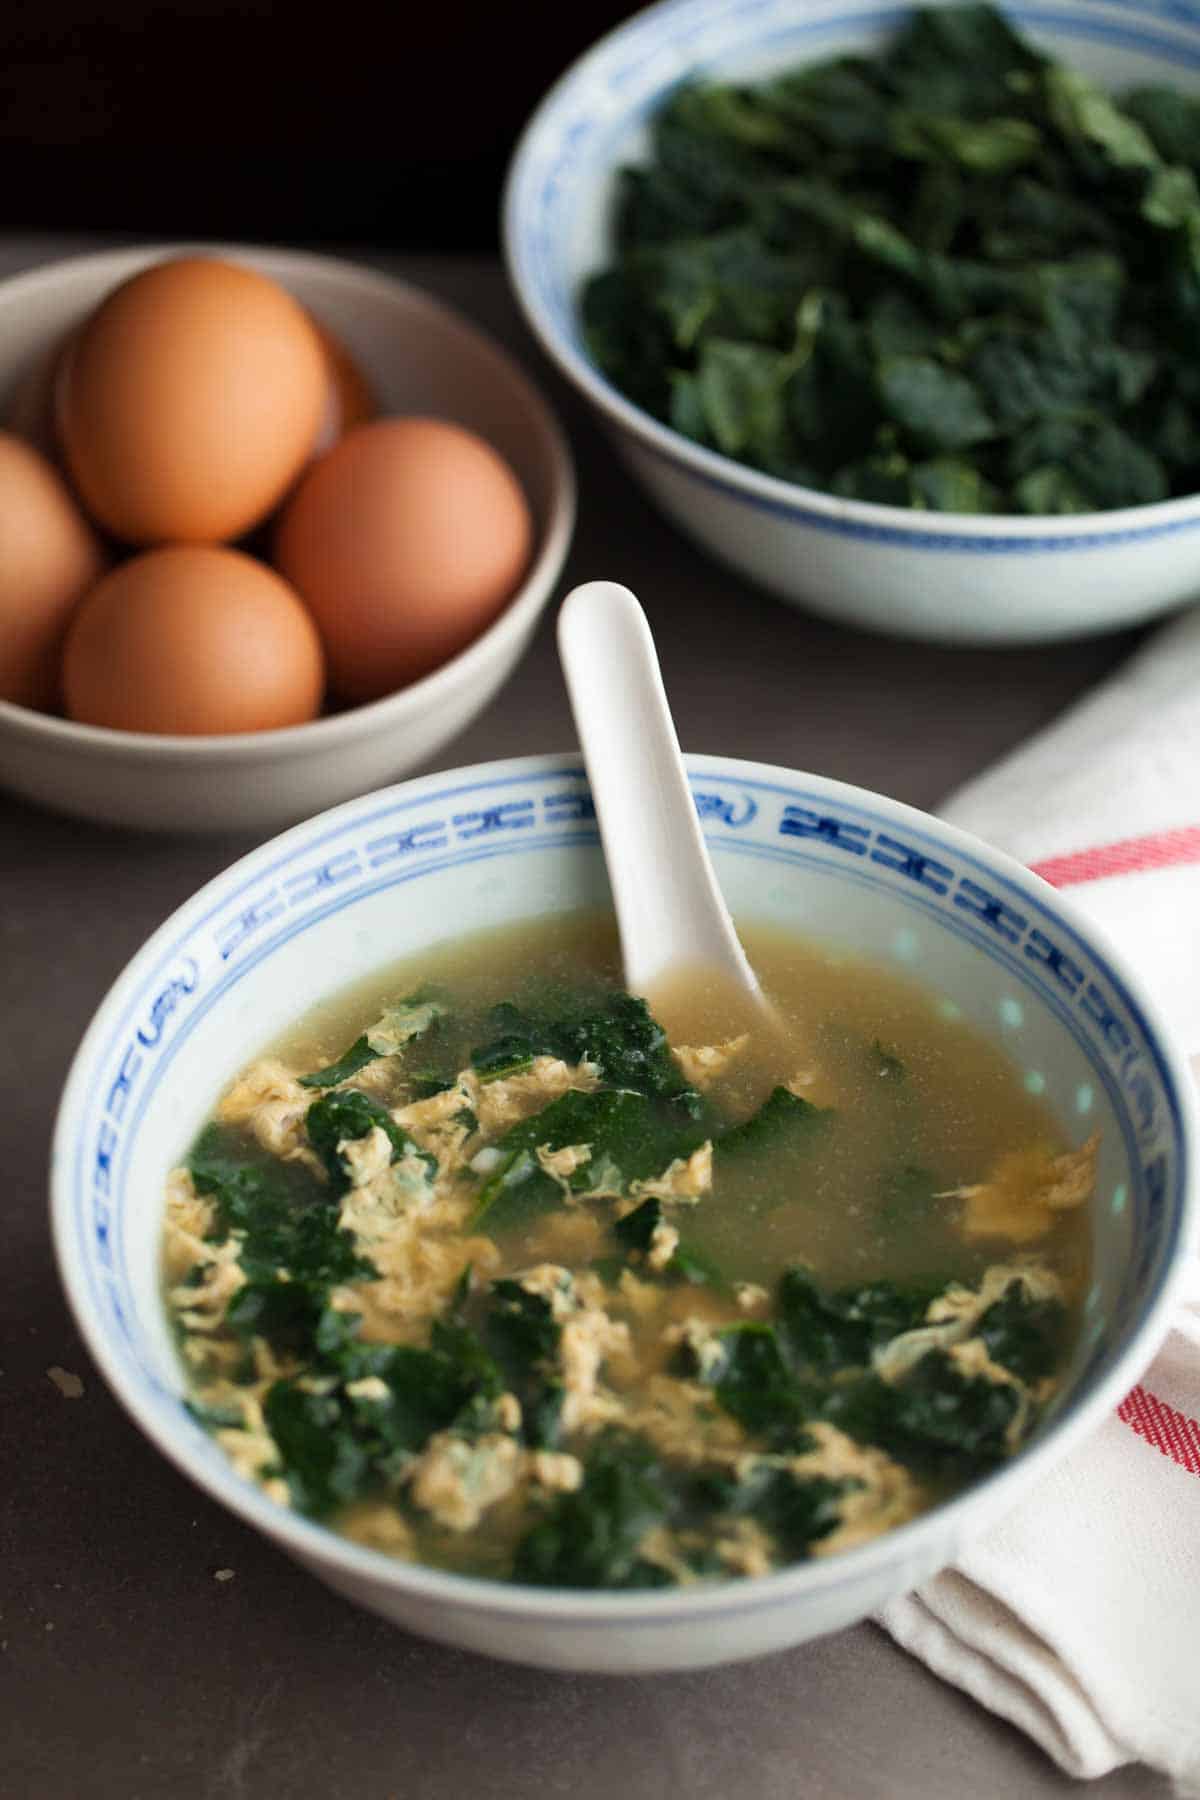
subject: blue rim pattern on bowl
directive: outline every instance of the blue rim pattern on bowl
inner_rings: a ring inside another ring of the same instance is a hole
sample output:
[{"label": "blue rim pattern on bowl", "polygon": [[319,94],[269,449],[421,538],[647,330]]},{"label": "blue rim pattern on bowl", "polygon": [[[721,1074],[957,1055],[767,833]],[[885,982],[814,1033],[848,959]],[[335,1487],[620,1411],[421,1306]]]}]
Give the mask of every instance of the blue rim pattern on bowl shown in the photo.
[{"label": "blue rim pattern on bowl", "polygon": [[[1018,517],[975,531],[894,522],[897,508],[843,500],[750,470],[683,437],[629,401],[594,364],[583,343],[574,296],[561,277],[561,246],[570,239],[568,172],[610,166],[614,143],[646,121],[685,72],[678,55],[689,52],[688,70],[706,64],[713,52],[707,34],[716,24],[723,49],[737,48],[739,21],[755,48],[795,47],[797,61],[822,52],[822,41],[890,29],[910,13],[911,7],[825,0],[804,17],[786,0],[661,0],[602,38],[553,86],[525,130],[513,161],[504,201],[505,247],[518,296],[541,343],[607,412],[637,437],[639,451],[688,474],[698,484],[763,512],[831,534],[900,548],[989,556],[1034,555],[1103,548],[1176,536],[1200,529],[1200,506],[1192,496],[1095,515],[1110,524],[1051,533],[1029,531]],[[1123,0],[1120,8],[1099,0],[1093,15],[1018,1],[1005,9],[1019,25],[1152,54],[1200,71],[1200,7],[1191,0]],[[612,124],[610,100],[636,80],[641,85],[637,105]],[[750,24],[775,15],[783,19],[776,30],[760,35]],[[1152,23],[1129,22],[1131,12]]]},{"label": "blue rim pattern on bowl", "polygon": [[[430,777],[415,795],[378,796],[339,808],[315,839],[303,826],[245,860],[245,878],[213,904],[203,892],[147,946],[147,966],[119,985],[84,1041],[87,1060],[103,1076],[80,1099],[81,1123],[71,1147],[56,1133],[54,1160],[60,1258],[69,1265],[62,1238],[70,1238],[89,1303],[116,1329],[121,1374],[137,1391],[140,1411],[181,1423],[179,1395],[149,1375],[134,1326],[135,1308],[111,1204],[138,1121],[198,1020],[267,954],[357,898],[453,867],[542,848],[598,842],[590,796],[577,763],[544,758],[468,771],[469,780],[442,787]],[[1020,869],[1003,875],[948,826],[935,836],[911,808],[875,809],[836,782],[813,787],[766,766],[690,757],[692,789],[714,850],[777,864],[835,868],[840,876],[888,890],[910,916],[928,915],[1030,986],[1095,1061],[1118,1112],[1136,1121],[1124,1134],[1134,1187],[1129,1199],[1143,1253],[1126,1270],[1116,1316],[1134,1322],[1153,1308],[1176,1263],[1184,1221],[1185,1124],[1170,1062],[1117,969],[1085,943],[1040,882]],[[1091,1344],[1062,1419],[1104,1380],[1114,1359],[1113,1344],[1101,1335]],[[189,1453],[219,1491],[239,1481],[212,1440],[188,1420]],[[324,1529],[292,1519],[299,1542]],[[597,1616],[594,1602],[571,1617],[584,1625]],[[700,1617],[693,1600],[683,1616]]]}]

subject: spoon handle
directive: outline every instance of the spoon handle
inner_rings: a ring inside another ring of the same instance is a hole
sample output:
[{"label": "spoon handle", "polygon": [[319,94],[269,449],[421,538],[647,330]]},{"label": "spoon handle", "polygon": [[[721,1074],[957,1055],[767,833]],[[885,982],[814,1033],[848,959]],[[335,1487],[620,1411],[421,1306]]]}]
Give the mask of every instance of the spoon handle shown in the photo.
[{"label": "spoon handle", "polygon": [[611,581],[592,581],[572,590],[557,618],[558,647],[594,801],[619,928],[626,986],[644,996],[672,969],[701,965],[718,968],[762,1005],[758,983],[738,939],[715,877],[686,775],[650,629],[640,605],[630,590]]}]

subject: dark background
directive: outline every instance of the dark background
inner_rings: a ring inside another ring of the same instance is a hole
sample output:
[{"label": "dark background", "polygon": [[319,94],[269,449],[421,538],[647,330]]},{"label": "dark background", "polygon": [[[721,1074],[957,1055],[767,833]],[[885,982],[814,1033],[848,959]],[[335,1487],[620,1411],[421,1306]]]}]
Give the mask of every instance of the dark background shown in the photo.
[{"label": "dark background", "polygon": [[142,234],[475,251],[494,248],[503,171],[520,128],[547,87],[590,42],[637,8],[620,0],[495,0],[489,5],[436,0],[326,0],[317,10],[294,0],[175,0],[5,0],[0,7],[0,231],[91,229]]}]

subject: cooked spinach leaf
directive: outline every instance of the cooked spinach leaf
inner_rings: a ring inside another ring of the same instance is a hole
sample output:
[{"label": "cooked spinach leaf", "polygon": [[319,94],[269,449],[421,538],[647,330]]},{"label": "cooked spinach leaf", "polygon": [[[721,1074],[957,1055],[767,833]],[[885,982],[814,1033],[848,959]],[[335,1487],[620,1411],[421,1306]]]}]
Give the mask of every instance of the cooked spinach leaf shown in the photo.
[{"label": "cooked spinach leaf", "polygon": [[1134,89],[1124,96],[1123,108],[1142,128],[1164,162],[1200,172],[1200,102],[1193,96],[1164,86],[1148,86]]},{"label": "cooked spinach leaf", "polygon": [[983,1376],[966,1376],[941,1350],[931,1350],[898,1382],[886,1382],[872,1372],[830,1385],[821,1402],[820,1416],[863,1443],[877,1445],[920,1474],[940,1478],[964,1479],[1001,1461],[1009,1449],[1006,1434],[1020,1403],[1019,1393],[1012,1385],[993,1383]]},{"label": "cooked spinach leaf", "polygon": [[794,1444],[806,1418],[821,1417],[829,1381],[870,1365],[872,1350],[920,1322],[937,1285],[904,1290],[886,1281],[832,1291],[823,1289],[809,1271],[795,1266],[786,1271],[779,1288],[777,1317],[773,1323],[750,1321],[720,1329],[700,1348],[689,1351],[699,1378],[714,1389],[717,1400],[745,1426],[777,1445]]},{"label": "cooked spinach leaf", "polygon": [[251,1285],[274,1282],[282,1268],[291,1281],[321,1293],[331,1285],[375,1274],[374,1267],[357,1253],[352,1236],[338,1227],[339,1208],[332,1191],[298,1163],[284,1163],[227,1127],[212,1123],[204,1129],[187,1161],[197,1192],[214,1200],[219,1237],[241,1233],[240,1263]]},{"label": "cooked spinach leaf", "polygon": [[333,1087],[348,1079],[377,1058],[379,1053],[372,1049],[365,1034],[359,1036],[335,1062],[307,1076],[299,1078],[300,1084],[306,1087],[319,1089]]},{"label": "cooked spinach leaf", "polygon": [[746,1153],[775,1152],[802,1142],[813,1134],[826,1128],[832,1116],[828,1109],[820,1109],[782,1086],[777,1086],[756,1113],[741,1123],[720,1133],[714,1140],[714,1156],[719,1163]]},{"label": "cooked spinach leaf", "polygon": [[[902,1289],[888,1281],[834,1291],[822,1290],[807,1270],[793,1268],[781,1282],[777,1322],[749,1322],[721,1329],[692,1354],[695,1376],[711,1388],[718,1403],[772,1448],[794,1452],[805,1448],[807,1422],[825,1419],[865,1444],[875,1444],[924,1474],[962,1476],[991,1465],[1007,1452],[1006,1433],[1021,1402],[1016,1388],[963,1373],[942,1350],[930,1350],[899,1379],[888,1383],[871,1370],[872,1351],[922,1322],[928,1302],[943,1284]],[[1019,1360],[1035,1341],[1027,1314],[1006,1313],[995,1321],[998,1342],[1007,1338]]]},{"label": "cooked spinach leaf", "polygon": [[359,1036],[336,1061],[324,1068],[300,1079],[301,1086],[320,1089],[333,1087],[347,1080],[381,1055],[390,1054],[408,1041],[429,1032],[446,1011],[445,1001],[436,997],[434,990],[421,990],[388,1010],[371,1030]]},{"label": "cooked spinach leaf", "polygon": [[[666,1276],[695,1285],[707,1285],[719,1290],[727,1289],[729,1284],[718,1264],[680,1231],[678,1243],[664,1270]],[[650,1251],[655,1229],[665,1218],[662,1201],[652,1196],[613,1224],[613,1233],[627,1249],[643,1252]],[[618,1275],[623,1264],[618,1262]]]},{"label": "cooked spinach leaf", "polygon": [[297,1355],[303,1354],[311,1343],[326,1307],[328,1286],[318,1281],[290,1279],[285,1267],[283,1272],[249,1281],[234,1294],[227,1307],[225,1321],[228,1328],[244,1339],[262,1337],[276,1350]]},{"label": "cooked spinach leaf", "polygon": [[730,1283],[720,1263],[696,1244],[689,1241],[681,1234],[680,1241],[667,1267],[667,1275],[695,1286],[707,1286],[719,1291],[728,1290]]},{"label": "cooked spinach leaf", "polygon": [[325,1164],[335,1185],[350,1176],[350,1168],[338,1147],[342,1142],[360,1140],[376,1128],[382,1129],[392,1145],[392,1162],[410,1154],[423,1161],[432,1176],[437,1172],[436,1158],[422,1151],[379,1102],[357,1089],[343,1089],[324,1095],[310,1106],[306,1114],[306,1130],[310,1143]]},{"label": "cooked spinach leaf", "polygon": [[[188,1159],[197,1191],[213,1201],[212,1243],[234,1236],[244,1283],[230,1295],[202,1424],[220,1431],[246,1424],[237,1383],[260,1395],[278,1460],[259,1474],[285,1479],[296,1509],[323,1519],[360,1500],[395,1503],[445,1551],[454,1521],[413,1484],[419,1459],[437,1433],[450,1433],[454,1456],[431,1471],[467,1495],[503,1430],[521,1525],[504,1502],[488,1571],[542,1584],[633,1589],[729,1574],[728,1537],[771,1563],[807,1556],[836,1529],[855,1480],[809,1474],[794,1461],[817,1447],[823,1423],[886,1451],[935,1487],[950,1487],[1001,1460],[1037,1413],[1027,1393],[1060,1364],[1068,1323],[1061,1303],[1035,1299],[1035,1284],[1016,1275],[977,1322],[978,1343],[1015,1382],[986,1379],[987,1365],[934,1349],[909,1366],[877,1353],[920,1324],[946,1281],[825,1286],[805,1267],[786,1269],[768,1319],[728,1305],[718,1326],[670,1306],[682,1324],[673,1372],[687,1375],[678,1425],[694,1420],[697,1454],[676,1455],[670,1430],[657,1449],[630,1424],[595,1435],[562,1426],[568,1384],[599,1374],[569,1322],[596,1291],[586,1278],[550,1268],[484,1283],[468,1266],[422,1343],[380,1344],[360,1336],[374,1303],[344,1290],[378,1273],[338,1222],[376,1198],[347,1192],[347,1184],[386,1162],[412,1157],[437,1170],[381,1103],[351,1084],[358,1045],[313,1078],[304,1124],[315,1156],[285,1161],[261,1148],[247,1128],[210,1125]],[[501,1232],[587,1196],[616,1253],[590,1265],[611,1286],[633,1265],[643,1278],[730,1291],[728,1278],[693,1238],[708,1216],[632,1190],[712,1141],[716,1171],[755,1182],[758,1163],[803,1150],[835,1117],[779,1087],[752,1117],[731,1128],[682,1077],[645,1005],[596,986],[566,1001],[547,984],[490,1013],[491,1038],[474,1053],[479,1075],[499,1081],[543,1055],[594,1065],[604,1086],[567,1092],[484,1147],[473,1218]],[[735,133],[746,161],[777,155],[783,142],[819,133],[860,148],[887,119],[892,100],[849,64],[842,85],[821,98],[803,81],[790,90],[786,123],[777,130],[752,100],[713,107],[711,128]],[[851,360],[868,338],[892,359],[936,354],[932,306],[880,302],[860,325],[835,295],[801,309],[778,350],[806,382],[820,363],[814,321],[826,322]],[[868,196],[817,183],[787,204],[834,238],[928,286],[933,253],[874,223]],[[1039,326],[1078,346],[1106,305],[1102,276],[1063,279],[1047,262],[1038,273]],[[924,172],[1015,154],[1020,135],[1001,130],[957,137],[927,116],[908,120],[907,157]],[[1026,480],[1093,441],[1079,422],[1029,412],[1010,448]],[[881,1182],[880,1211],[901,1220],[933,1205],[934,1174],[903,1162]],[[481,1031],[476,1013],[440,1026],[420,1077],[444,1087]],[[884,1112],[900,1128],[916,1093],[893,1049],[862,1035],[860,1069],[894,1085]],[[727,1413],[751,1435],[744,1455],[706,1454],[705,1431]],[[515,1459],[516,1446],[579,1456],[584,1476],[578,1489],[548,1496],[541,1485],[574,1474],[569,1462]],[[171,1298],[206,1305],[210,1265],[201,1257]],[[1159,407],[1156,444],[1185,443],[1188,422]],[[1132,349],[1105,377],[1132,394],[1142,380]],[[648,1265],[657,1229],[667,1223],[678,1240],[661,1268]],[[1031,291],[1024,289],[1007,318],[1033,330]],[[281,1379],[264,1378],[263,1340],[286,1360]],[[961,363],[995,417],[1002,411],[969,358]],[[626,1284],[614,1312],[632,1316],[644,1293]],[[684,328],[686,266],[679,262],[675,330]],[[626,1373],[615,1363],[603,1404],[621,1400]],[[786,401],[798,418],[814,396],[797,382]],[[992,320],[972,338],[975,351],[999,341]],[[1176,399],[1200,401],[1200,375]],[[396,1015],[385,1015],[381,1030],[405,1035]],[[464,1105],[458,1121],[474,1132],[479,1118]],[[1085,153],[1100,152],[1081,125]]]},{"label": "cooked spinach leaf", "polygon": [[550,1448],[558,1441],[563,1389],[558,1363],[561,1328],[546,1297],[526,1291],[516,1280],[494,1282],[482,1327],[483,1341],[509,1388],[521,1403],[523,1436],[534,1447]]},{"label": "cooked spinach leaf", "polygon": [[1034,1383],[1053,1372],[1060,1364],[1067,1340],[1068,1321],[1065,1306],[1057,1299],[1034,1299],[1021,1281],[1014,1278],[999,1300],[990,1306],[979,1321],[976,1332],[983,1340],[992,1359],[1027,1383]]},{"label": "cooked spinach leaf", "polygon": [[501,1159],[482,1184],[473,1220],[476,1225],[487,1217],[490,1229],[499,1229],[562,1204],[562,1182],[545,1171],[537,1159],[537,1150],[587,1146],[592,1154],[567,1180],[574,1192],[624,1193],[632,1181],[661,1175],[676,1158],[689,1156],[706,1139],[705,1127],[676,1105],[632,1091],[607,1089],[590,1091],[569,1090],[532,1117],[510,1128],[492,1146]]},{"label": "cooked spinach leaf", "polygon": [[552,1447],[558,1438],[562,1390],[558,1364],[560,1329],[546,1300],[507,1280],[494,1283],[480,1296],[461,1292],[447,1315],[433,1322],[427,1347],[362,1344],[354,1335],[354,1316],[328,1315],[309,1344],[310,1360],[306,1376],[275,1382],[263,1409],[297,1508],[319,1516],[364,1494],[398,1487],[416,1455],[436,1432],[450,1430],[468,1439],[495,1428],[494,1402],[505,1392],[515,1393],[522,1407],[521,1439],[534,1448]]},{"label": "cooked spinach leaf", "polygon": [[601,1079],[612,1086],[672,1103],[689,1116],[699,1117],[702,1109],[699,1094],[682,1078],[664,1033],[642,999],[618,990],[602,990],[592,994],[550,995],[543,1007],[528,1007],[505,1001],[492,1009],[488,1022],[492,1036],[472,1052],[471,1063],[482,1079],[494,1078],[527,1067],[536,1056],[550,1055],[572,1065],[587,1061],[596,1065]]},{"label": "cooked spinach leaf", "polygon": [[264,1403],[264,1418],[276,1445],[295,1507],[317,1518],[354,1499],[363,1491],[369,1472],[369,1455],[354,1429],[344,1400],[335,1392],[314,1393],[300,1387],[296,1379],[275,1383]]},{"label": "cooked spinach leaf", "polygon": [[984,1463],[1002,1458],[1007,1448],[1005,1435],[1017,1411],[1020,1399],[1015,1387],[962,1373],[942,1350],[929,1351],[902,1380],[890,1388],[895,1397],[892,1418],[881,1441],[886,1445],[890,1436],[895,1453],[920,1461],[928,1453],[944,1465],[953,1462]]},{"label": "cooked spinach leaf", "polygon": [[538,1585],[577,1588],[629,1589],[670,1585],[670,1576],[640,1556],[640,1545],[651,1528],[668,1520],[674,1505],[667,1474],[648,1444],[629,1435],[613,1432],[602,1435],[585,1460],[583,1482],[575,1492],[560,1494],[518,1544],[513,1565],[514,1579]]},{"label": "cooked spinach leaf", "polygon": [[663,1219],[663,1209],[659,1199],[652,1198],[643,1202],[632,1211],[614,1222],[613,1231],[618,1240],[630,1250],[646,1252],[651,1248],[654,1232]]},{"label": "cooked spinach leaf", "polygon": [[790,1366],[818,1375],[830,1375],[848,1366],[867,1365],[873,1350],[893,1337],[920,1324],[930,1301],[944,1283],[906,1290],[886,1280],[833,1291],[824,1290],[808,1270],[794,1265],[781,1278],[778,1296],[779,1330]]},{"label": "cooked spinach leaf", "polygon": [[433,1433],[450,1427],[477,1396],[492,1398],[499,1389],[495,1370],[472,1339],[461,1333],[451,1340],[444,1333],[433,1336],[430,1347],[398,1346],[352,1354],[350,1361],[355,1381],[372,1374],[382,1380],[389,1392],[386,1400],[353,1396],[350,1403],[359,1426],[371,1434],[374,1456],[387,1459],[391,1453],[419,1451]]},{"label": "cooked spinach leaf", "polygon": [[747,1457],[737,1474],[704,1474],[698,1484],[705,1501],[721,1514],[753,1518],[769,1534],[769,1538],[789,1560],[805,1557],[812,1545],[830,1534],[840,1521],[840,1502],[845,1493],[858,1485],[855,1481],[816,1475],[802,1475],[776,1465],[765,1457]]},{"label": "cooked spinach leaf", "polygon": [[409,1094],[414,1101],[430,1098],[439,1093],[443,1092],[454,1084],[455,1074],[449,1071],[441,1072],[431,1068],[407,1071],[406,1082]]},{"label": "cooked spinach leaf", "polygon": [[702,1360],[697,1371],[702,1380],[713,1387],[717,1401],[747,1429],[775,1445],[793,1445],[813,1407],[813,1393],[799,1381],[776,1329],[768,1323],[750,1322],[724,1328],[714,1335],[720,1354]]},{"label": "cooked spinach leaf", "polygon": [[[436,1346],[346,1347],[341,1354],[318,1361],[311,1375],[275,1382],[265,1399],[264,1418],[278,1449],[296,1507],[317,1517],[366,1493],[398,1484],[411,1459],[435,1432],[453,1427],[479,1395],[497,1391],[495,1376],[473,1351],[465,1355],[462,1344]],[[373,1376],[385,1386],[385,1396],[354,1394],[346,1386]]]}]

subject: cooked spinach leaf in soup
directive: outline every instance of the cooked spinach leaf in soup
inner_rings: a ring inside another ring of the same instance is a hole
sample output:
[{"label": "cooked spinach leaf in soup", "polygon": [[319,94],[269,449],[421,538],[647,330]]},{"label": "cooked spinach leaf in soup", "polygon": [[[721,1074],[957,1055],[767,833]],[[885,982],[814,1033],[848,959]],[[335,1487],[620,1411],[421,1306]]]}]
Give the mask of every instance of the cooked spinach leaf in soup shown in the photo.
[{"label": "cooked spinach leaf in soup", "polygon": [[1010,1457],[1033,1431],[1061,1381],[1087,1261],[1085,1218],[1097,1142],[1065,1148],[1051,1118],[998,1053],[898,978],[762,929],[743,934],[788,1026],[789,1066],[723,1017],[718,995],[689,994],[685,1042],[670,1043],[644,1002],[620,990],[612,924],[590,916],[495,933],[429,956],[422,970],[394,972],[323,1010],[234,1081],[168,1185],[163,1275],[194,1409],[240,1472],[282,1503],[395,1556],[472,1574],[573,1588],[645,1589],[758,1574],[858,1544],[908,1519]]},{"label": "cooked spinach leaf in soup", "polygon": [[589,278],[580,297],[585,336],[597,364],[629,398],[694,441],[772,475],[857,500],[960,513],[1067,514],[1147,503],[1200,491],[1200,377],[1194,352],[1200,295],[1200,98],[1156,85],[1113,97],[1040,51],[988,5],[916,9],[878,56],[844,55],[748,85],[697,79],[678,86],[651,122],[648,160],[618,173],[611,265]]}]

